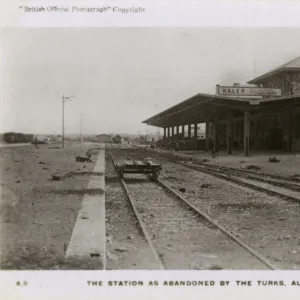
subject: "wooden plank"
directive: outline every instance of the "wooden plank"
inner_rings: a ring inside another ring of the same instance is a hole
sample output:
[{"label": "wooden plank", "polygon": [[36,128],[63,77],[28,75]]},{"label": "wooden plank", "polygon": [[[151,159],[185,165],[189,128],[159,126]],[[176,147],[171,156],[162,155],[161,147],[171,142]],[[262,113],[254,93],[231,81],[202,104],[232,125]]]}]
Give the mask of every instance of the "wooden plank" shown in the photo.
[{"label": "wooden plank", "polygon": [[55,180],[56,181],[64,179],[71,176],[74,173],[70,171],[64,173],[58,172],[57,172],[53,174],[52,175],[52,180]]}]

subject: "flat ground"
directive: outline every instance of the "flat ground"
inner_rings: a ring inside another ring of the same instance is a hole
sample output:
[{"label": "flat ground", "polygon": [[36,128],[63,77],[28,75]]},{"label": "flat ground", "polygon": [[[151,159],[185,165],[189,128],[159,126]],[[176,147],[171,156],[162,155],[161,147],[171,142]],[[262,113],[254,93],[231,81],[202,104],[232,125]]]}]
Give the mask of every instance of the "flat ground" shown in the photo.
[{"label": "flat ground", "polygon": [[[0,190],[1,194],[0,207],[1,234],[0,239],[1,269],[21,269],[25,270],[52,269],[102,269],[96,262],[66,260],[65,255],[83,198],[87,191],[90,176],[85,173],[93,171],[98,151],[92,157],[92,163],[76,162],[75,155],[85,156],[87,149],[98,145],[79,144],[67,145],[64,150],[57,145],[42,145],[37,149],[31,145],[20,147],[6,147],[0,149]],[[195,205],[225,226],[282,269],[300,269],[299,204],[294,204],[231,184],[180,166],[162,159],[163,169],[160,177],[177,191],[182,187],[186,188],[185,197]],[[157,266],[140,231],[111,163],[106,155],[106,224],[107,246],[107,269],[156,269]],[[240,169],[250,164],[261,166],[261,172],[288,176],[300,174],[300,156],[284,154],[275,156],[281,160],[277,163],[269,163],[267,159],[275,154],[256,154],[246,158],[239,154],[229,156],[221,154],[215,157],[203,152],[173,152],[183,157],[206,158],[210,164],[232,167]],[[209,256],[209,250],[206,255],[195,263],[200,268],[206,268],[221,255]],[[132,147],[128,151],[128,155],[133,155],[137,150],[137,158],[155,157],[154,153]],[[57,172],[64,173],[71,171],[79,173],[59,181],[53,181],[51,175]],[[149,200],[155,194],[150,188],[143,204],[150,204],[149,209],[155,208]],[[204,183],[211,184],[211,188],[203,189],[198,187]],[[174,251],[174,262],[178,252]],[[185,218],[186,222],[190,223],[190,218]],[[160,228],[153,228],[161,233]],[[194,252],[199,254],[199,247]],[[219,249],[224,249],[221,243]],[[139,188],[136,199],[140,192]]]},{"label": "flat ground", "polygon": [[89,182],[89,176],[83,174],[69,177],[60,181],[53,181],[51,175],[56,172],[66,172],[71,171],[84,172],[93,170],[97,156],[92,157],[93,163],[83,163],[75,161],[75,156],[79,155],[84,156],[90,145],[86,144],[67,145],[62,150],[59,145],[42,145],[37,149],[31,145],[23,147],[7,148],[0,149],[1,199],[0,205],[1,209],[1,239],[0,243],[1,259],[1,269],[89,269],[95,267],[83,261],[67,261],[63,258],[72,234],[72,230],[86,190]]}]

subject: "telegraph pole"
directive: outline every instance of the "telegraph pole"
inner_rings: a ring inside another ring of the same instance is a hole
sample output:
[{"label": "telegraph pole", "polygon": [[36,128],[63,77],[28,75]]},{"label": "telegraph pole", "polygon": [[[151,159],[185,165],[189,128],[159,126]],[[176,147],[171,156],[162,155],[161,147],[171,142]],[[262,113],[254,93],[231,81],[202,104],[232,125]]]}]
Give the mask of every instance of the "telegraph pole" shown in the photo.
[{"label": "telegraph pole", "polygon": [[62,148],[64,148],[64,108],[65,98],[63,94],[62,99]]},{"label": "telegraph pole", "polygon": [[62,98],[62,148],[64,148],[64,110],[65,102],[73,100],[74,96],[71,96],[67,97],[63,95]]},{"label": "telegraph pole", "polygon": [[82,135],[82,113],[81,111],[80,122],[80,142],[82,143],[83,140]]}]

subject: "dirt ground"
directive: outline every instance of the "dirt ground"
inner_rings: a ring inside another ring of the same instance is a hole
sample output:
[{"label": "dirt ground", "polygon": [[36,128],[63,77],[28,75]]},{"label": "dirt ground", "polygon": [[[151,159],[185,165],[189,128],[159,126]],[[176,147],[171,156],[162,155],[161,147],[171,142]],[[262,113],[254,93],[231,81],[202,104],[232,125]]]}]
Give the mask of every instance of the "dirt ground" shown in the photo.
[{"label": "dirt ground", "polygon": [[40,145],[38,149],[31,145],[23,147],[7,148],[0,149],[1,198],[1,249],[1,269],[22,269],[26,270],[47,269],[89,269],[94,267],[83,261],[66,261],[64,257],[72,232],[78,211],[80,209],[84,193],[89,181],[89,176],[83,174],[69,177],[59,181],[53,181],[51,175],[56,172],[64,173],[69,171],[84,172],[93,170],[97,156],[92,157],[93,163],[83,163],[75,161],[75,156],[79,155],[84,156],[90,145],[86,144],[66,144],[64,150],[58,145]]}]

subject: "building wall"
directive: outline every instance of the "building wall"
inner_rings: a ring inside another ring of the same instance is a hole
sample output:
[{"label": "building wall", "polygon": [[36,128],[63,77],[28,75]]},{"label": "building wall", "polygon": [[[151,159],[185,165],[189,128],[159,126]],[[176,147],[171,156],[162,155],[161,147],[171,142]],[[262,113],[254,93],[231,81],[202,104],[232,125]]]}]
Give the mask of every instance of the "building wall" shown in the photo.
[{"label": "building wall", "polygon": [[[300,151],[300,107],[295,107],[292,112],[292,118],[291,118],[289,109],[274,110],[250,115],[250,149],[279,150],[288,150],[290,142],[292,151],[295,152]],[[243,149],[244,135],[244,120],[242,116],[233,119],[233,148],[238,149]],[[227,140],[227,121],[225,120],[219,122],[218,131],[218,140],[220,148],[226,148]],[[292,125],[291,140],[290,139],[290,121]]]},{"label": "building wall", "polygon": [[112,138],[109,136],[105,135],[101,135],[96,137],[98,143],[110,143],[112,142]]},{"label": "building wall", "polygon": [[299,94],[300,96],[300,70],[296,70],[298,71],[288,72],[282,72],[273,76],[270,77],[262,81],[262,87],[269,88],[280,88],[282,91],[282,95],[285,96],[290,96],[294,94]]},{"label": "building wall", "polygon": [[293,134],[294,138],[292,144],[292,151],[300,151],[300,108],[297,108],[294,113],[294,118]]},{"label": "building wall", "polygon": [[[254,136],[258,144],[261,143],[261,146],[269,148],[271,147],[270,142],[270,133],[276,129],[273,128],[278,128],[279,135],[282,135],[282,148],[287,149],[290,142],[289,133],[290,115],[288,109],[279,111],[271,111],[267,113],[261,114],[253,118],[254,120]],[[280,88],[282,91],[282,96],[300,95],[300,69],[293,71],[285,71],[265,79],[260,86],[267,88]],[[292,123],[292,136],[291,145],[292,151],[300,151],[300,113],[300,108],[295,108],[293,112]]]}]

